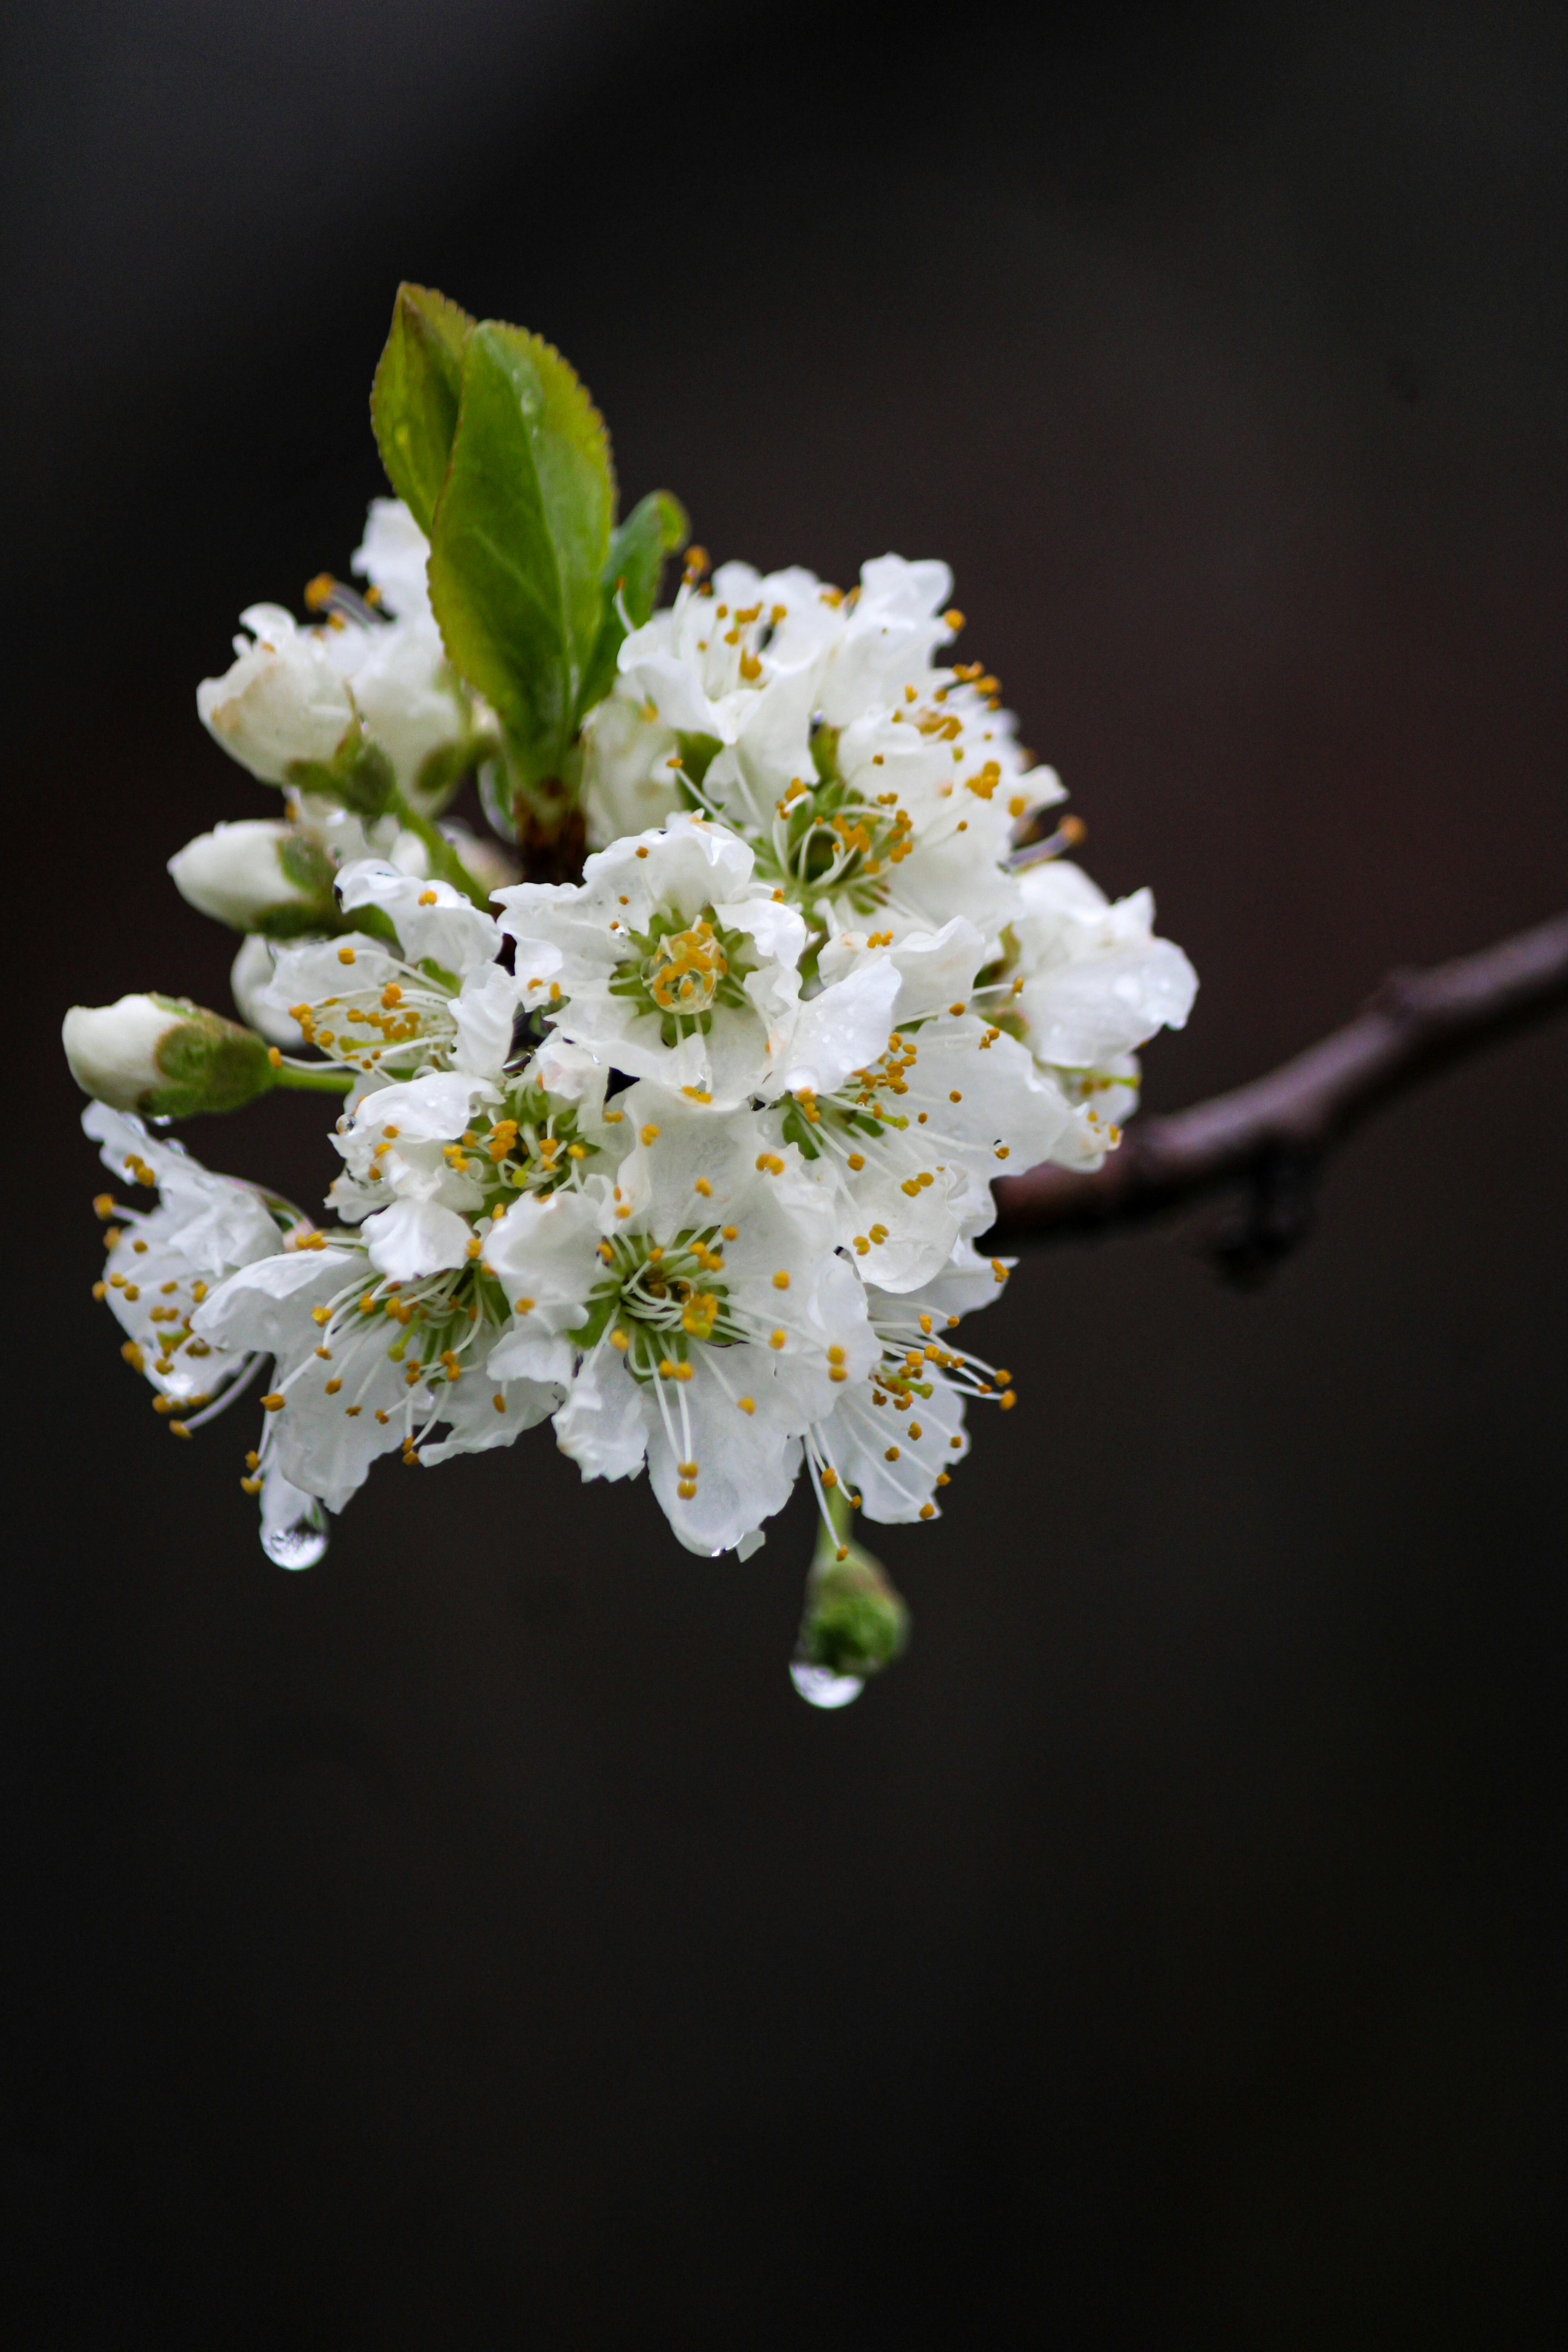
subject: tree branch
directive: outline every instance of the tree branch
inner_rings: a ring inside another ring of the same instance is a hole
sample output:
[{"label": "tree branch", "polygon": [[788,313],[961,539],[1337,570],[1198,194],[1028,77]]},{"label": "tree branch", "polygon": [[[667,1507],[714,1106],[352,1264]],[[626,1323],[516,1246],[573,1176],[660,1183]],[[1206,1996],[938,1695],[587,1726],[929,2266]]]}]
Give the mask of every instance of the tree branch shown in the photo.
[{"label": "tree branch", "polygon": [[1237,1218],[1215,1241],[1225,1268],[1239,1279],[1258,1278],[1300,1240],[1310,1224],[1314,1181],[1329,1150],[1369,1116],[1411,1087],[1568,1003],[1568,912],[1479,952],[1427,970],[1391,973],[1355,1017],[1313,1046],[1247,1086],[1175,1114],[1138,1118],[1100,1170],[1087,1173],[1047,1166],[996,1183],[999,1214],[989,1243],[1004,1247],[1098,1233],[1144,1221],[1207,1193],[1238,1187],[1243,1195]]}]

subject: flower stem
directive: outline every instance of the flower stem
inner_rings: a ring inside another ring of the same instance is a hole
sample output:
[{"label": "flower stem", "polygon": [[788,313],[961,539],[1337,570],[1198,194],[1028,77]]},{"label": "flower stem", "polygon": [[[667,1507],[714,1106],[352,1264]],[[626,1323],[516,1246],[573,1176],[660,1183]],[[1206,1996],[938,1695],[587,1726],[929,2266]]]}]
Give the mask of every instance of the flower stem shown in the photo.
[{"label": "flower stem", "polygon": [[352,1076],[347,1072],[332,1068],[315,1068],[300,1066],[285,1061],[274,1066],[274,1084],[286,1087],[345,1094],[353,1084]]},{"label": "flower stem", "polygon": [[832,1527],[819,1518],[813,1566],[816,1568],[836,1560],[839,1548],[849,1542],[853,1520],[853,1510],[847,1496],[841,1485],[828,1489],[825,1497]]}]

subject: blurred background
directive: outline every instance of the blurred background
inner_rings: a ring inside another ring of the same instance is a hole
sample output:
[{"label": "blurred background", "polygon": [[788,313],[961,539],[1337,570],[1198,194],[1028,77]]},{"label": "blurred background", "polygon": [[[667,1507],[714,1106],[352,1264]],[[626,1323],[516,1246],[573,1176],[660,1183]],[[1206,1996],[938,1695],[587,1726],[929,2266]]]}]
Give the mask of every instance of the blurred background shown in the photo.
[{"label": "blurred background", "polygon": [[[668,483],[710,549],[841,579],[884,550],[950,558],[969,631],[1089,826],[1083,862],[1114,891],[1147,883],[1204,978],[1191,1028],[1148,1055],[1149,1099],[1168,1108],[1251,1076],[1342,1018],[1391,965],[1454,954],[1553,911],[1568,895],[1564,568],[1568,18],[1548,5],[1047,5],[1023,32],[983,5],[932,21],[841,0],[747,14],[694,0],[16,1],[4,21],[8,889],[26,1133],[10,1149],[7,1685],[5,2332],[19,2347],[909,2346],[1020,2343],[1209,2352],[1561,2347],[1563,1998],[1550,1888],[1563,1864],[1565,1024],[1538,1031],[1400,1107],[1333,1168],[1312,1243],[1258,1296],[1220,1288],[1191,1224],[1030,1258],[978,1338],[1018,1379],[940,1524],[881,1547],[915,1613],[910,1655],[842,1716],[805,1708],[785,1676],[812,1530],[795,1508],[747,1567],[684,1556],[641,1488],[584,1488],[546,1435],[418,1481],[386,1465],[308,1575],[271,1567],[237,1482],[245,1426],[170,1445],[92,1300],[99,1175],[56,1041],[63,1007],[156,984],[223,1004],[230,942],[177,899],[162,865],[193,832],[275,805],[198,729],[195,682],[224,666],[237,609],[345,564],[380,478],[364,404],[397,278],[408,275],[558,341],[611,421],[625,499]],[[196,1151],[314,1202],[331,1174],[317,1111],[302,1097],[189,1130]]]}]

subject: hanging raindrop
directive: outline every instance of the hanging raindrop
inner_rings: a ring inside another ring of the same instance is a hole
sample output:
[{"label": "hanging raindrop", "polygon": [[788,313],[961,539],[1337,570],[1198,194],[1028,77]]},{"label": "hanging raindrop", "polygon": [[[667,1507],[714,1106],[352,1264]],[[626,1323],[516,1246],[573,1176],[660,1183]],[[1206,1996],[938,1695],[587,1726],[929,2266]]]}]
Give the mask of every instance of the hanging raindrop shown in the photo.
[{"label": "hanging raindrop", "polygon": [[319,1499],[295,1487],[273,1469],[266,1474],[262,1500],[260,1539],[263,1550],[275,1564],[291,1570],[311,1568],[323,1557],[329,1543],[329,1517]]},{"label": "hanging raindrop", "polygon": [[865,1687],[863,1679],[854,1675],[834,1674],[830,1669],[796,1658],[790,1664],[791,1678],[801,1697],[814,1706],[828,1710],[841,1708],[858,1697]]}]

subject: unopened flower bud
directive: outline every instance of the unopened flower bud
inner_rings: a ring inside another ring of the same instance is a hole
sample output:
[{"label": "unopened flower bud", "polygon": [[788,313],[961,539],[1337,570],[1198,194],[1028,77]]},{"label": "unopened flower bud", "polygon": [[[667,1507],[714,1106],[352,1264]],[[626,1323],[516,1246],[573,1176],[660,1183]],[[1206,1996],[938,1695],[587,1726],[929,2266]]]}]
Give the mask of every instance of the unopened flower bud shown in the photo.
[{"label": "unopened flower bud", "polygon": [[337,928],[338,915],[333,889],[336,865],[313,835],[279,820],[258,819],[222,824],[189,842],[169,863],[168,870],[184,898],[197,909],[238,929],[282,939]]},{"label": "unopened flower bud", "polygon": [[796,1658],[799,1664],[833,1677],[863,1681],[889,1665],[906,1646],[909,1632],[909,1612],[879,1561],[846,1534],[837,1544],[822,1544],[809,1574]]},{"label": "unopened flower bud", "polygon": [[71,1007],[63,1024],[63,1045],[73,1076],[85,1091],[114,1108],[171,1118],[236,1108],[277,1083],[266,1042],[253,1032],[184,999],[154,994],[132,994],[107,1007]]}]

